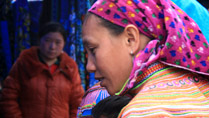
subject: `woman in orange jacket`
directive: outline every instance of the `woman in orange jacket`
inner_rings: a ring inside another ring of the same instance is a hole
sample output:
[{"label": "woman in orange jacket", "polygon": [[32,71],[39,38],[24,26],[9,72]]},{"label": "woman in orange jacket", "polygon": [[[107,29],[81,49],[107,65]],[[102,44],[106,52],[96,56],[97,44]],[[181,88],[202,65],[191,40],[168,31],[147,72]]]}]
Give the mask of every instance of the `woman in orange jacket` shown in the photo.
[{"label": "woman in orange jacket", "polygon": [[76,118],[77,108],[81,101],[84,91],[81,85],[81,82],[76,63],[63,51],[66,36],[64,28],[58,23],[51,22],[42,27],[39,33],[40,41],[39,47],[33,47],[29,49],[22,51],[19,57],[13,66],[8,76],[4,82],[4,87],[2,91],[2,96],[1,105],[3,112],[5,118]]}]

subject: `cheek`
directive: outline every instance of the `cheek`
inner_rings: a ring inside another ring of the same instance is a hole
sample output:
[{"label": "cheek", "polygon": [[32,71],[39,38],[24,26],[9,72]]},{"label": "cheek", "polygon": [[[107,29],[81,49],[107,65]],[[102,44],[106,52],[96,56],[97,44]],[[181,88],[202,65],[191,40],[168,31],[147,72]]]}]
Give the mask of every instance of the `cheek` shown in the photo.
[{"label": "cheek", "polygon": [[43,49],[47,49],[49,47],[49,43],[43,42],[40,44],[40,47]]},{"label": "cheek", "polygon": [[63,50],[64,46],[64,43],[62,44],[57,45],[57,49],[60,51]]},{"label": "cheek", "polygon": [[114,93],[116,93],[120,91],[125,83],[124,78],[125,77],[120,77],[118,76],[113,79],[115,80],[112,80],[112,84],[114,91]]},{"label": "cheek", "polygon": [[116,57],[111,60],[114,60],[113,63],[109,64],[106,65],[109,65],[108,71],[110,74],[109,76],[111,80],[111,83],[108,85],[112,86],[112,89],[114,89],[114,92],[119,92],[129,77],[132,69],[132,64],[130,59],[126,59],[129,58],[125,56],[121,56],[117,55],[118,56],[114,56]]},{"label": "cheek", "polygon": [[97,71],[103,76],[109,78],[113,78],[112,74],[113,76],[115,72],[114,73],[114,68],[111,68],[114,66],[111,61],[114,61],[110,59],[112,58],[108,58],[110,57],[106,55],[101,55],[101,54],[99,55],[95,55],[95,58],[92,60],[95,62],[96,70]]},{"label": "cheek", "polygon": [[47,50],[47,45],[45,45],[41,44],[40,47],[40,49],[42,52],[46,52]]},{"label": "cheek", "polygon": [[58,46],[58,49],[61,50],[65,47],[63,46]]}]

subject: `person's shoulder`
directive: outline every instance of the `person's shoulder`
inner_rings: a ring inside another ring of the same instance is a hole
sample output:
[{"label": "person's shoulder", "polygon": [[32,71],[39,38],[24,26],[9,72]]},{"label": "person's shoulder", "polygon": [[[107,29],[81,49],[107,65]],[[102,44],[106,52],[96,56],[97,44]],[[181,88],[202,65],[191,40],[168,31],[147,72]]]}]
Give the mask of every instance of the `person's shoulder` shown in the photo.
[{"label": "person's shoulder", "polygon": [[95,93],[103,91],[107,91],[106,90],[105,88],[100,86],[100,82],[97,83],[93,86],[87,90],[84,96],[84,97],[90,94],[91,93]]},{"label": "person's shoulder", "polygon": [[89,104],[89,103],[93,104],[97,103],[107,97],[110,96],[108,92],[105,88],[100,86],[100,82],[99,82],[93,86],[86,91],[84,96],[83,97],[83,101],[84,101],[86,102],[82,103],[85,107],[85,104]]},{"label": "person's shoulder", "polygon": [[38,49],[38,47],[34,46],[33,47],[26,49],[22,50],[19,57],[33,56],[37,53]]},{"label": "person's shoulder", "polygon": [[26,49],[22,50],[19,55],[17,60],[21,61],[20,60],[26,61],[29,60],[33,60],[37,58],[38,47],[33,46],[33,47]]},{"label": "person's shoulder", "polygon": [[100,82],[97,83],[86,91],[84,96],[83,97],[82,101],[78,110],[78,116],[82,118],[84,117],[87,118],[85,117],[90,117],[91,115],[91,111],[94,106],[100,101],[104,99],[109,96],[109,95],[106,89],[105,88],[100,86]]}]

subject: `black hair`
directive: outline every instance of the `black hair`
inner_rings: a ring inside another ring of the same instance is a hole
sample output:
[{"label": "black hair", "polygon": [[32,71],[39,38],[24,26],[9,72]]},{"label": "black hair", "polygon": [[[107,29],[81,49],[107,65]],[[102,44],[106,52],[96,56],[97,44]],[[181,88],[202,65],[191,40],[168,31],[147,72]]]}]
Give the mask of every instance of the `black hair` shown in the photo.
[{"label": "black hair", "polygon": [[116,96],[110,96],[102,100],[97,104],[93,107],[92,112],[92,114],[93,118],[98,118],[102,116],[104,116],[110,118],[117,118],[118,115],[123,107],[126,106],[130,101],[132,99],[126,96],[118,96],[114,95]]},{"label": "black hair", "polygon": [[113,35],[117,36],[123,32],[125,28],[121,26],[115,24],[105,19],[90,12],[88,12],[85,17],[84,22],[85,23],[91,15],[94,15],[99,18],[100,22],[99,21],[100,25],[102,25],[103,26],[109,30],[110,30],[110,31]]},{"label": "black hair", "polygon": [[65,41],[67,37],[67,36],[66,32],[64,28],[60,23],[56,22],[49,22],[45,24],[40,28],[38,36],[39,36],[39,40],[40,39],[45,35],[51,32],[58,32],[63,36],[64,40]]},{"label": "black hair", "polygon": [[207,0],[196,0],[207,9],[209,9],[209,1]]}]

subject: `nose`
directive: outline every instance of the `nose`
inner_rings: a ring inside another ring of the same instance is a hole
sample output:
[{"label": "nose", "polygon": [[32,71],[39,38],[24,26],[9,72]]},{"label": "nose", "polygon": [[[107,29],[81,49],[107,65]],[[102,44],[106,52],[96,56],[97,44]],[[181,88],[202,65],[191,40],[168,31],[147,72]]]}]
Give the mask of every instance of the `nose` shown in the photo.
[{"label": "nose", "polygon": [[56,47],[55,41],[54,43],[53,40],[50,44],[50,48],[53,49]]},{"label": "nose", "polygon": [[93,60],[91,56],[88,56],[88,58],[86,68],[88,72],[92,73],[96,71],[96,67]]}]

